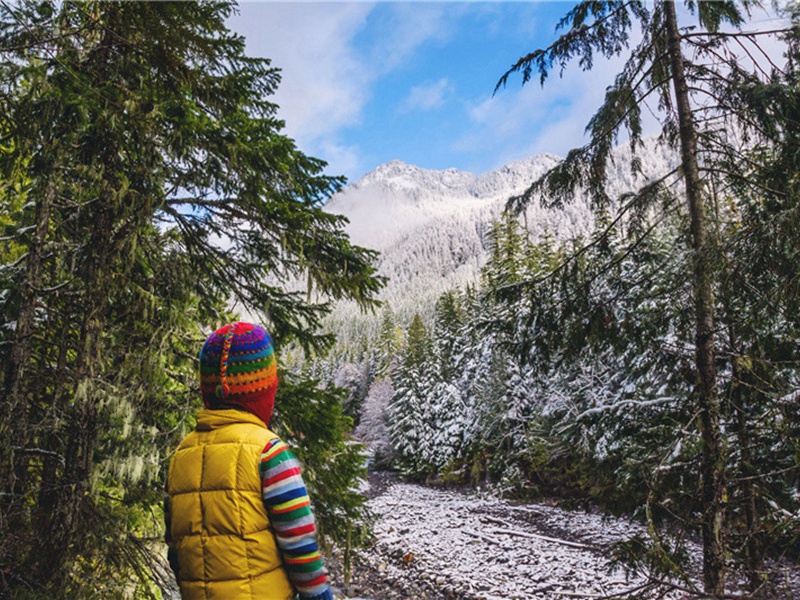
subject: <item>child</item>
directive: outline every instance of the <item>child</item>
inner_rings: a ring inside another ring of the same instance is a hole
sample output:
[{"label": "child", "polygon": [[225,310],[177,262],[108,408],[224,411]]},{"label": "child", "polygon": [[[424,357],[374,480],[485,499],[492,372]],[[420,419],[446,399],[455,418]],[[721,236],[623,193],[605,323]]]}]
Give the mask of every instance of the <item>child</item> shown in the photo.
[{"label": "child", "polygon": [[317,543],[315,525],[299,464],[289,448],[268,427],[272,415],[277,384],[276,364],[271,338],[261,326],[236,321],[219,329],[207,339],[200,353],[201,393],[206,410],[198,412],[196,429],[185,438],[171,460],[166,487],[165,510],[170,561],[184,600],[290,600],[298,594],[302,600],[333,600]]}]

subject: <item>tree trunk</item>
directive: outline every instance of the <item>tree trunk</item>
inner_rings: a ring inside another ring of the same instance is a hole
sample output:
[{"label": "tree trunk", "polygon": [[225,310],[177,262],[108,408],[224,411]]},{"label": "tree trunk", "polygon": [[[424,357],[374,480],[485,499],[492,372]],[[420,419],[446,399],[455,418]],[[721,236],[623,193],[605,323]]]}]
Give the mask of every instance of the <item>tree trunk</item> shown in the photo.
[{"label": "tree trunk", "polygon": [[73,546],[76,532],[90,526],[86,517],[90,475],[93,463],[97,416],[95,406],[91,400],[86,400],[74,406],[67,429],[68,440],[66,462],[63,474],[59,481],[58,492],[55,498],[48,536],[39,546],[41,554],[37,557],[40,562],[37,579],[41,583],[55,583],[56,589],[63,589],[66,578],[69,562],[76,550]]},{"label": "tree trunk", "polygon": [[[757,474],[752,463],[749,421],[745,405],[747,381],[743,381],[738,358],[734,357],[732,365],[733,384],[732,401],[736,416],[737,439],[740,453],[739,470],[741,480],[739,485],[743,503],[745,516],[746,537],[745,544],[745,568],[750,591],[754,592],[762,587],[764,582],[763,567],[763,552],[758,533],[759,521],[756,503],[756,492],[753,477]],[[731,333],[732,346],[735,350],[732,333]]]},{"label": "tree trunk", "polygon": [[89,503],[90,481],[97,435],[97,410],[92,388],[94,384],[96,358],[99,354],[101,339],[101,321],[99,310],[89,310],[85,320],[77,367],[78,378],[76,388],[73,393],[74,401],[68,416],[65,434],[66,442],[65,465],[57,485],[45,490],[39,499],[47,504],[38,508],[52,511],[45,536],[39,536],[40,542],[37,557],[39,561],[38,580],[62,588],[74,549],[76,534],[86,529]]},{"label": "tree trunk", "polygon": [[36,556],[40,559],[37,580],[55,585],[56,589],[64,590],[70,561],[76,550],[76,540],[81,532],[86,530],[91,507],[90,484],[97,434],[97,408],[93,390],[97,377],[101,374],[102,338],[106,306],[109,296],[108,282],[109,264],[113,259],[107,234],[113,218],[107,211],[97,217],[95,234],[89,246],[91,250],[85,265],[86,294],[82,304],[83,314],[80,337],[74,369],[76,378],[72,395],[73,401],[67,418],[65,463],[62,475],[54,490],[39,497],[52,505],[44,507],[52,510],[49,522],[49,534],[38,537],[41,541]]},{"label": "tree trunk", "polygon": [[747,417],[743,407],[736,406],[738,432],[737,432],[741,455],[740,473],[742,477],[741,486],[745,512],[746,526],[746,540],[745,544],[746,562],[746,572],[748,579],[750,591],[754,592],[760,588],[764,582],[763,567],[763,553],[758,534],[758,523],[759,523],[754,482],[752,478],[755,474],[751,458],[749,427]]},{"label": "tree trunk", "polygon": [[[36,203],[34,234],[28,246],[25,273],[20,289],[20,304],[17,319],[14,341],[5,370],[3,404],[3,413],[7,415],[16,415],[18,419],[3,419],[0,423],[0,438],[12,440],[11,446],[20,445],[24,437],[25,422],[20,411],[24,404],[24,377],[31,355],[31,343],[35,325],[35,313],[38,295],[41,287],[41,263],[50,221],[50,212],[56,193],[55,184],[49,183],[46,188],[40,202]],[[16,423],[12,431],[11,426]]]},{"label": "tree trunk", "polygon": [[[44,457],[33,523],[36,541],[29,568],[31,572],[42,563],[40,556],[48,557],[48,562],[52,551],[50,541],[53,529],[53,522],[60,496],[64,493],[62,485],[67,464],[67,456],[73,455],[73,449],[66,447],[62,427],[56,428],[56,424],[51,424],[46,438],[43,442],[46,448],[55,454]],[[55,390],[50,411],[61,410],[61,407],[67,405],[66,398],[73,393],[72,383],[67,376],[68,353],[70,349],[69,332],[71,321],[65,314],[58,338],[60,346],[56,365]]]},{"label": "tree trunk", "polygon": [[704,592],[711,595],[720,596],[724,593],[725,567],[724,516],[725,464],[720,422],[720,407],[716,378],[713,301],[711,278],[708,258],[706,218],[704,208],[697,153],[697,131],[691,109],[688,86],[685,78],[680,36],[674,2],[668,1],[663,4],[668,40],[668,50],[679,125],[681,160],[691,224],[691,241],[693,253],[693,276],[695,303],[695,347],[696,375],[695,392],[701,417],[702,455],[702,495],[703,503],[702,532],[704,551]]},{"label": "tree trunk", "polygon": [[0,557],[15,563],[19,558],[20,538],[26,536],[28,508],[25,501],[30,483],[30,455],[25,451],[29,444],[31,434],[26,399],[25,377],[32,355],[32,339],[35,328],[36,307],[42,280],[41,265],[50,222],[50,211],[56,195],[56,186],[50,181],[36,206],[33,236],[28,245],[24,276],[20,286],[20,300],[14,340],[5,367],[2,398],[0,404],[4,418],[0,420],[0,438],[6,442],[0,445],[0,493]]}]

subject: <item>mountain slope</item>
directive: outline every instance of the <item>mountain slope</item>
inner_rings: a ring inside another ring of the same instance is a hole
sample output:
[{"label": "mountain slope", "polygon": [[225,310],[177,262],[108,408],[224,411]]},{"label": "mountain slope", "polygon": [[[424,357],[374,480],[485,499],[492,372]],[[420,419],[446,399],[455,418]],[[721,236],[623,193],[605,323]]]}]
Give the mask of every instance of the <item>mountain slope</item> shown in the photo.
[{"label": "mountain slope", "polygon": [[[354,243],[381,251],[379,272],[390,279],[382,295],[397,315],[399,323],[407,323],[415,312],[426,315],[442,292],[475,281],[487,257],[487,236],[491,223],[499,217],[508,198],[521,192],[561,160],[553,155],[545,154],[513,162],[495,171],[479,175],[452,169],[441,171],[429,170],[395,161],[380,166],[332,197],[326,206],[328,211],[346,216],[350,221],[347,230]],[[577,193],[574,201],[560,208],[545,208],[536,203],[528,208],[522,219],[535,240],[547,235],[560,240],[590,233],[595,219],[585,194]],[[640,186],[645,179],[632,176],[629,167],[630,150],[621,146],[615,153],[616,162],[609,167],[609,194],[613,197]],[[674,161],[651,141],[639,152],[647,173],[658,173]],[[354,306],[340,305],[334,313],[332,327],[341,337],[343,324],[360,319]]]},{"label": "mountain slope", "polygon": [[[382,165],[332,198],[325,209],[346,216],[350,221],[347,231],[355,243],[381,251],[380,273],[390,278],[383,296],[397,311],[404,314],[429,307],[442,291],[474,280],[486,258],[486,234],[492,221],[498,218],[508,197],[522,191],[535,179],[557,163],[557,157],[546,155],[512,163],[499,170],[479,176],[453,169],[442,171],[426,170],[397,161]],[[584,208],[569,207],[563,211],[533,210],[537,218],[528,220],[534,233],[550,233],[561,238],[585,229],[591,221]]]}]

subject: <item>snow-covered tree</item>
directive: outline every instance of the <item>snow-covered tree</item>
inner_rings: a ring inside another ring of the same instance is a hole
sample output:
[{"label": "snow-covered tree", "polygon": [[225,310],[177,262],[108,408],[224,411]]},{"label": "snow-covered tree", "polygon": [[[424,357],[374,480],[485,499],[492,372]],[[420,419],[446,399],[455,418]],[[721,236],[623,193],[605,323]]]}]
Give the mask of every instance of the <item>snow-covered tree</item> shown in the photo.
[{"label": "snow-covered tree", "polygon": [[407,341],[399,366],[392,372],[392,383],[394,391],[389,411],[389,427],[392,444],[397,453],[400,466],[406,474],[414,476],[424,475],[435,470],[432,458],[435,446],[434,436],[437,425],[434,420],[435,402],[433,391],[438,380],[437,363],[433,354],[433,344],[427,329],[417,313],[408,328]]},{"label": "snow-covered tree", "polygon": [[372,452],[374,465],[378,467],[390,467],[394,459],[394,452],[391,445],[388,422],[390,405],[394,392],[390,378],[379,378],[373,382],[363,403],[360,421],[354,432],[355,437],[366,445],[368,449]]},{"label": "snow-covered tree", "polygon": [[[672,146],[680,153],[680,168],[667,173],[626,197],[623,209],[641,213],[660,204],[667,208],[684,205],[686,242],[688,253],[687,273],[691,274],[691,300],[686,306],[694,316],[695,384],[691,398],[697,406],[702,436],[702,460],[698,475],[703,489],[701,526],[704,550],[704,591],[715,596],[724,594],[726,564],[724,538],[726,480],[723,406],[718,388],[714,256],[718,221],[712,216],[713,190],[726,188],[733,182],[745,182],[738,170],[721,170],[719,159],[738,153],[743,145],[736,132],[754,133],[749,112],[736,102],[741,81],[760,81],[775,67],[760,41],[772,32],[743,32],[747,13],[756,2],[685,2],[695,24],[689,29],[680,26],[676,2],[664,0],[648,4],[641,2],[599,2],[584,0],[568,11],[559,26],[567,30],[548,47],[535,50],[520,58],[498,82],[500,88],[513,73],[521,73],[524,84],[535,74],[543,85],[550,74],[576,59],[582,68],[591,70],[596,56],[615,57],[633,44],[625,63],[588,126],[590,143],[569,153],[567,159],[510,202],[523,207],[543,194],[560,201],[568,199],[579,185],[586,185],[599,209],[610,206],[606,183],[607,166],[620,133],[628,137],[634,155],[643,135],[642,114],[645,106],[661,124],[661,141]],[[641,170],[641,158],[634,156],[630,166],[633,171]],[[781,33],[789,34],[793,28],[785,26]]]}]

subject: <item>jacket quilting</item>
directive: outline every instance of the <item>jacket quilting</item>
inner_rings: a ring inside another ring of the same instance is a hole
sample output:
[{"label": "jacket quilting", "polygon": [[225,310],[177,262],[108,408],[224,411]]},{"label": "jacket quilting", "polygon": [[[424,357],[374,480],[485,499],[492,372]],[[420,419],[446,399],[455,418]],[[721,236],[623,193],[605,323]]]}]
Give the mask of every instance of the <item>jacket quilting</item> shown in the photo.
[{"label": "jacket quilting", "polygon": [[171,509],[170,533],[177,556],[180,589],[183,600],[288,600],[296,595],[285,573],[263,501],[258,466],[262,451],[269,442],[277,438],[256,416],[237,410],[205,410],[199,412],[197,428],[184,439],[170,462],[167,488]]}]

